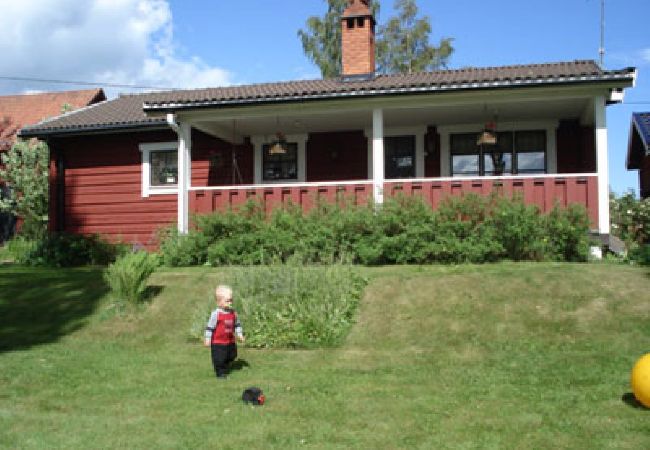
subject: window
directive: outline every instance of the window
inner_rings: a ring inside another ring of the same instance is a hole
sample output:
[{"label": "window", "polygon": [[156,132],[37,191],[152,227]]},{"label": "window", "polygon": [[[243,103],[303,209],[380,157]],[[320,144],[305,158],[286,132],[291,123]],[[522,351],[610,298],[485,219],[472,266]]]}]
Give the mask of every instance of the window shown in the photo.
[{"label": "window", "polygon": [[167,150],[163,151],[152,151],[150,154],[150,187],[176,185],[177,183],[177,165],[178,161],[177,156],[177,152],[173,150]]},{"label": "window", "polygon": [[[527,174],[546,173],[546,132],[542,130],[533,130],[531,131],[497,132],[497,145],[477,145],[478,133],[451,134],[450,139],[451,165],[452,176],[486,176],[516,174]],[[500,166],[500,170],[496,169]]]},{"label": "window", "polygon": [[546,173],[546,135],[544,131],[523,131],[515,133],[515,153],[517,160],[517,173],[532,174]]},{"label": "window", "polygon": [[178,142],[160,142],[158,143],[144,143],[139,145],[142,156],[142,196],[145,197],[156,194],[171,194],[177,192],[178,174],[177,166],[178,162],[178,156],[177,152]]},{"label": "window", "polygon": [[273,181],[298,180],[298,143],[287,143],[283,145],[287,148],[285,153],[270,153],[272,145],[266,144],[262,146],[263,159],[262,164],[262,176],[264,181]]},{"label": "window", "polygon": [[477,134],[473,133],[467,133],[465,134],[455,134],[451,135],[451,153],[452,175],[455,176],[461,175],[465,176],[480,175],[480,149],[476,144]]},{"label": "window", "polygon": [[394,136],[384,138],[385,179],[407,178],[411,178],[415,177],[415,136]]}]

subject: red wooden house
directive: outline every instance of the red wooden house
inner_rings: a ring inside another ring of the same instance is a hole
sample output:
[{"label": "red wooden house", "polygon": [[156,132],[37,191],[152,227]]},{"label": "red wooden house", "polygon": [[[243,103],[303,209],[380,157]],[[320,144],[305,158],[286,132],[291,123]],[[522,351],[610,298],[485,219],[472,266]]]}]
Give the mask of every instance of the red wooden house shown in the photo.
[{"label": "red wooden house", "polygon": [[260,197],[269,209],[290,201],[308,208],[316,195],[332,199],[343,192],[360,204],[370,198],[379,203],[396,192],[423,196],[434,209],[444,196],[473,192],[486,194],[497,187],[508,193],[517,193],[546,211],[555,204],[581,203],[587,207],[595,232],[609,234],[606,106],[622,100],[624,89],[634,85],[636,69],[604,70],[592,61],[451,70],[397,75],[376,75],[374,64],[374,20],[364,0],[351,0],[342,20],[343,42],[343,74],[341,78],[127,95],[23,129],[21,134],[46,139],[52,154],[51,228],[80,233],[98,233],[115,239],[155,246],[156,229],[175,222],[182,233],[187,231],[192,213],[205,213],[243,203],[251,197]]}]

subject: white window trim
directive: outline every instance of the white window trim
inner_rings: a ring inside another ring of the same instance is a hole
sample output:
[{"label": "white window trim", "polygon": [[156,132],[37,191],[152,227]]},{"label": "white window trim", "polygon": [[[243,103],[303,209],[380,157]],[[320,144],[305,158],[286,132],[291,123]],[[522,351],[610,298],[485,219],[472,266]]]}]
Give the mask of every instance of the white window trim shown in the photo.
[{"label": "white window trim", "polygon": [[[497,122],[497,132],[502,131],[511,131],[542,130],[546,131],[546,159],[547,174],[557,174],[557,156],[556,133],[558,123],[557,119],[548,121],[512,122]],[[441,177],[451,177],[450,134],[463,133],[480,132],[484,129],[484,124],[475,123],[471,124],[443,126],[438,126],[438,132],[440,136],[441,150],[440,155],[441,161]]]},{"label": "white window trim", "polygon": [[293,134],[285,135],[285,138],[288,143],[297,143],[298,148],[297,157],[297,178],[288,180],[268,181],[262,181],[263,146],[270,143],[268,136],[260,135],[251,136],[251,141],[254,147],[254,184],[266,184],[270,185],[274,184],[299,183],[304,183],[306,179],[306,143],[308,139],[308,134]]},{"label": "white window trim", "polygon": [[167,142],[143,143],[138,146],[141,153],[142,167],[142,197],[145,198],[152,195],[167,194],[178,194],[178,185],[160,186],[152,186],[150,177],[151,173],[150,169],[151,163],[151,153],[155,151],[178,151],[178,141]]}]

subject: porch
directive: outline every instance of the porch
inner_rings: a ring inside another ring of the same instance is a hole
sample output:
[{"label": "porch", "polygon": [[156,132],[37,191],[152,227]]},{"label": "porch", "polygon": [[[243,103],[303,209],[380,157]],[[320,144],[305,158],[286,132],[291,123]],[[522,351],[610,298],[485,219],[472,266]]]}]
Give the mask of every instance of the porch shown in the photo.
[{"label": "porch", "polygon": [[[509,92],[506,96],[488,92],[436,98],[414,96],[400,99],[384,98],[381,103],[362,99],[344,104],[338,101],[216,109],[167,114],[167,121],[178,134],[178,143],[168,143],[167,150],[178,149],[177,161],[178,186],[146,186],[147,195],[158,193],[176,193],[178,197],[178,226],[181,233],[189,230],[189,216],[236,207],[255,197],[268,210],[291,203],[309,211],[318,200],[334,202],[342,198],[352,204],[364,204],[371,200],[378,204],[398,193],[421,196],[434,210],[446,197],[473,192],[485,196],[496,190],[507,196],[520,195],[526,204],[533,204],[546,213],[556,205],[582,204],[587,210],[595,232],[609,234],[606,105],[609,99],[590,90],[556,88],[548,91],[542,88],[533,96],[524,92]],[[494,144],[486,147],[477,140],[488,122],[494,122]],[[280,140],[285,147],[280,156],[271,150]],[[501,154],[501,167],[497,169],[493,153],[495,149]],[[147,150],[153,152],[161,149],[159,144]]]}]

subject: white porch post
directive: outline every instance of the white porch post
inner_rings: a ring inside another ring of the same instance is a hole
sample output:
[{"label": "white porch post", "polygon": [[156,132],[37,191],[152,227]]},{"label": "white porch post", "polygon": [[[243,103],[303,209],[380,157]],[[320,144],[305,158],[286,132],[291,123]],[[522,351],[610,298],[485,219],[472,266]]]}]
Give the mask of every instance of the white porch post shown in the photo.
[{"label": "white porch post", "polygon": [[383,109],[375,109],[373,112],[373,139],[372,150],[373,156],[372,160],[373,168],[373,196],[375,204],[379,205],[383,204],[384,178],[384,144]]},{"label": "white porch post", "polygon": [[179,234],[187,234],[189,230],[189,188],[191,184],[191,125],[184,122],[180,124],[178,135],[178,181],[178,230]]},{"label": "white porch post", "polygon": [[595,137],[597,160],[598,186],[598,204],[599,218],[598,229],[600,234],[610,234],[609,189],[608,162],[608,135],[606,125],[606,105],[604,96],[599,96],[594,99]]}]

